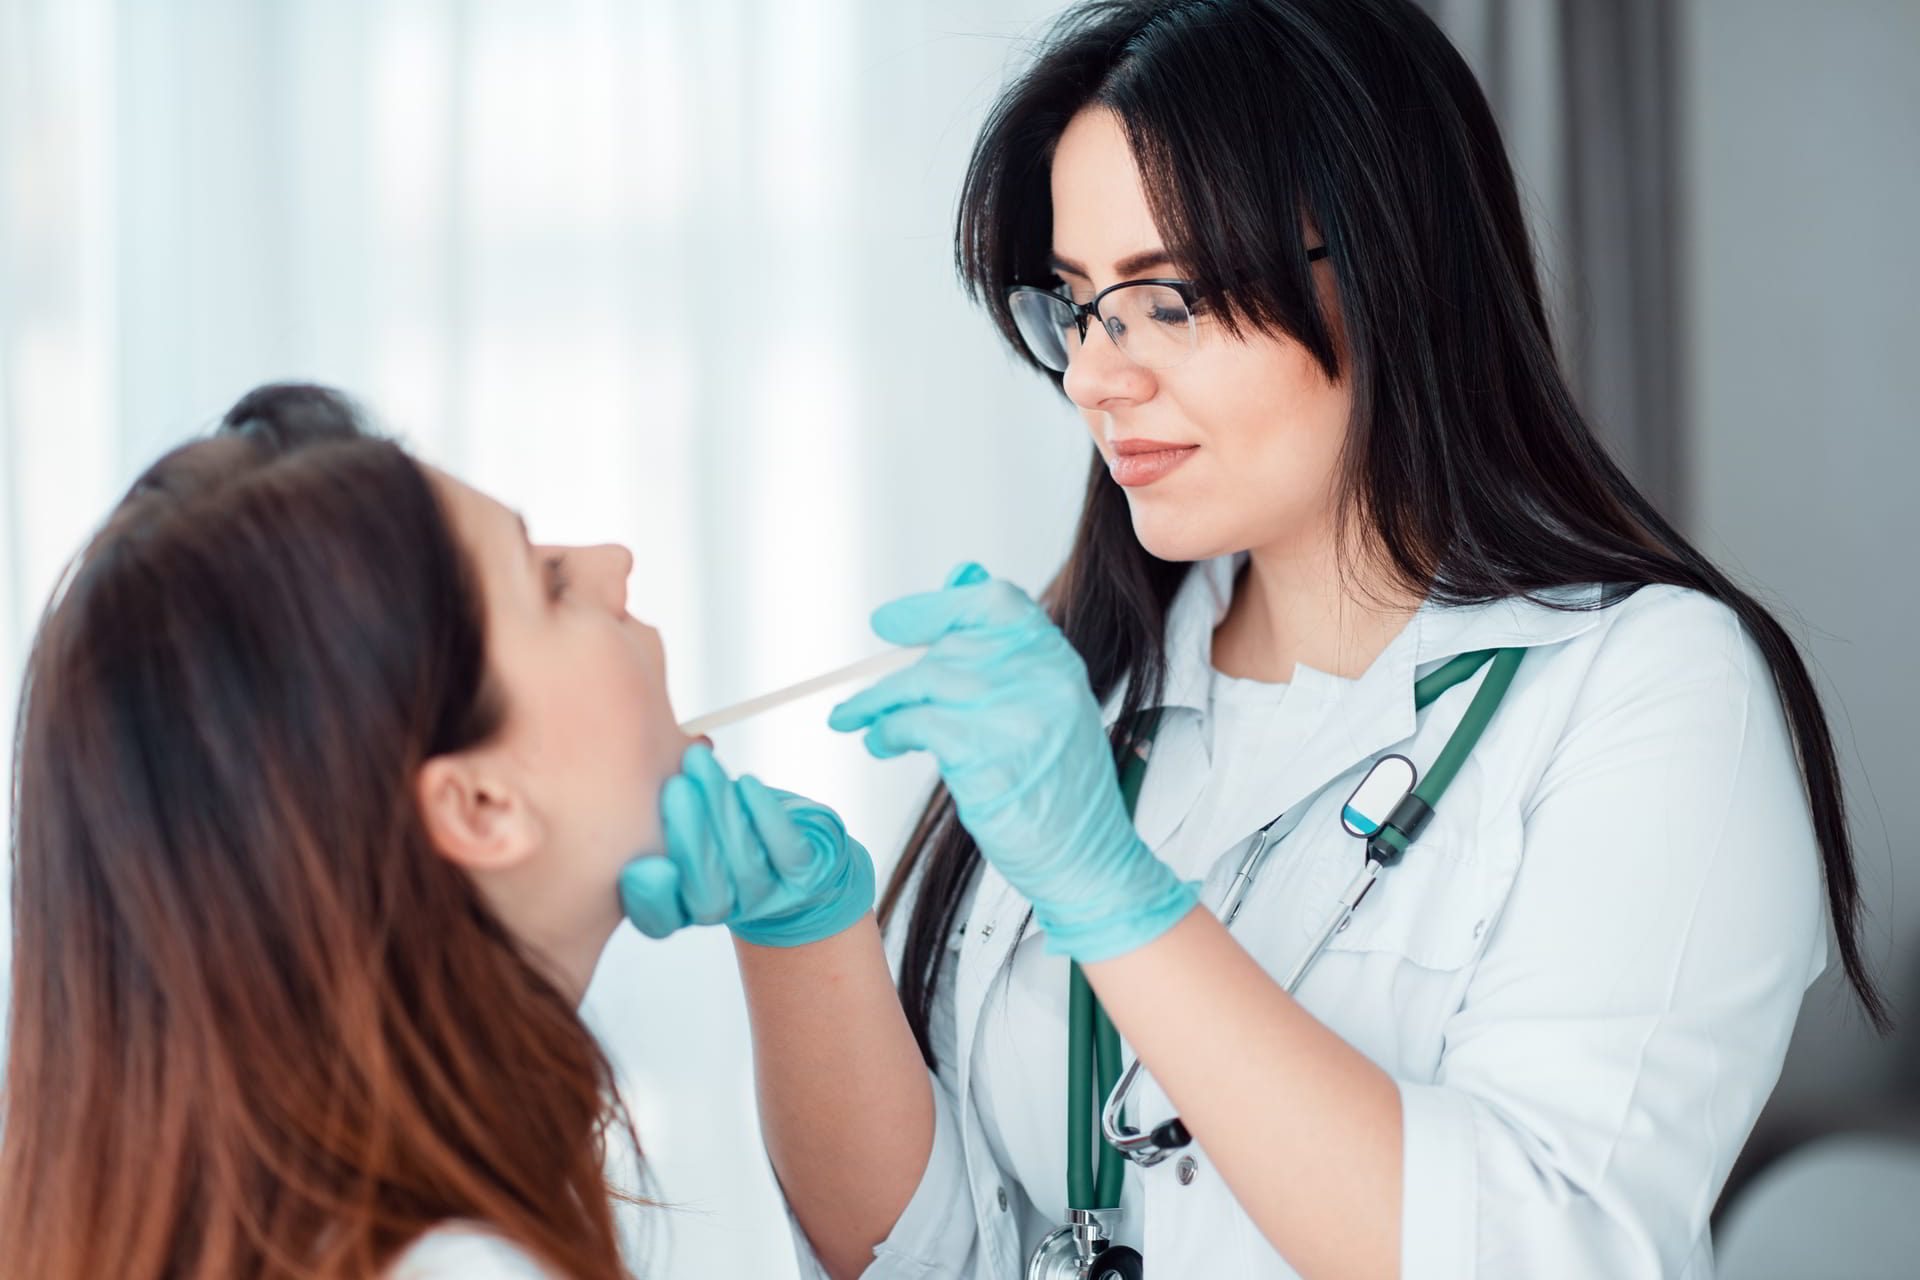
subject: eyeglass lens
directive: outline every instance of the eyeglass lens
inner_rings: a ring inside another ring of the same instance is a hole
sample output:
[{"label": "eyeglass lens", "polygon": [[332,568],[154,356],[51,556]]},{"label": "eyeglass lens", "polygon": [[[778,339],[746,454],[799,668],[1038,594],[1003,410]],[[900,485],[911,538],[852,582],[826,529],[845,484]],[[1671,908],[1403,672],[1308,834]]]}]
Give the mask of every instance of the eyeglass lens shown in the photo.
[{"label": "eyeglass lens", "polygon": [[[1117,347],[1136,363],[1155,370],[1177,364],[1191,354],[1194,347],[1194,327],[1186,301],[1175,288],[1145,283],[1117,288],[1101,297],[1097,317]],[[1057,295],[1024,288],[1011,294],[1010,307],[1017,327],[1031,353],[1047,368],[1063,373],[1082,340],[1072,305]]]}]

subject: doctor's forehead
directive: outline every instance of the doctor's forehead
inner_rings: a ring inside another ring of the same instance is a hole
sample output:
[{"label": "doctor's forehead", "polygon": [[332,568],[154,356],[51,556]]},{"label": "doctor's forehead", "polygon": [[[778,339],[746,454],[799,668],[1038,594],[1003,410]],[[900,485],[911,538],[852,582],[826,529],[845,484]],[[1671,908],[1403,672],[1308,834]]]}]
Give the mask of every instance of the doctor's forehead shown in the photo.
[{"label": "doctor's forehead", "polygon": [[1053,231],[1052,252],[1062,265],[1080,275],[1128,274],[1120,269],[1147,254],[1164,253],[1162,232],[1155,222],[1121,120],[1110,111],[1094,107],[1075,116],[1060,137],[1053,156],[1050,182]]}]

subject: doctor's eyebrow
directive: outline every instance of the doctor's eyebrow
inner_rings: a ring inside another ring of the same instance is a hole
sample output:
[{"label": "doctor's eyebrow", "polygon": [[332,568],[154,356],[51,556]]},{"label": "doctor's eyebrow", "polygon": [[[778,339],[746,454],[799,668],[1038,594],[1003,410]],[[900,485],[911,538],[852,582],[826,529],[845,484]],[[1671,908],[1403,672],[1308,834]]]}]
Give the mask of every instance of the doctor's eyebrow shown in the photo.
[{"label": "doctor's eyebrow", "polygon": [[[1164,249],[1153,249],[1134,254],[1114,263],[1114,271],[1117,277],[1124,279],[1137,276],[1153,268],[1171,266],[1173,261]],[[1050,269],[1091,280],[1091,276],[1083,265],[1055,254],[1050,259]]]}]

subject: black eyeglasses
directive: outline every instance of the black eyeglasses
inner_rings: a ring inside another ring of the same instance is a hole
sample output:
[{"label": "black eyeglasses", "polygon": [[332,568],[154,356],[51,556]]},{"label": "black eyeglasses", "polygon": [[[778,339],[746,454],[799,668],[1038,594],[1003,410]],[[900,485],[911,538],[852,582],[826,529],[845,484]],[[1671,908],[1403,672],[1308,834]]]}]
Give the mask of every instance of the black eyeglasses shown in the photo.
[{"label": "black eyeglasses", "polygon": [[[1054,290],[1024,285],[1008,288],[1005,300],[1028,351],[1046,368],[1065,373],[1071,357],[1085,339],[1091,321],[1096,321],[1118,348],[1135,363],[1150,369],[1170,368],[1189,358],[1196,346],[1196,333],[1193,316],[1201,295],[1191,281],[1177,279],[1144,279],[1119,282],[1104,289],[1082,305]],[[1323,245],[1307,250],[1309,262],[1327,257],[1328,249]]]}]

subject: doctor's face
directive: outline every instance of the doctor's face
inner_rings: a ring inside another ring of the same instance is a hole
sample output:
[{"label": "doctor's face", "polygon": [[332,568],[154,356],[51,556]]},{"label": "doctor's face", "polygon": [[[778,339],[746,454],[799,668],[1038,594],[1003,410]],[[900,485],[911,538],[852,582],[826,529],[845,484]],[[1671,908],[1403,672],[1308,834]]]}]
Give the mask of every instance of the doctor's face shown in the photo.
[{"label": "doctor's face", "polygon": [[[1232,338],[1201,306],[1194,311],[1195,349],[1172,368],[1151,369],[1135,364],[1094,326],[1073,353],[1063,382],[1116,482],[1124,485],[1136,534],[1149,551],[1162,559],[1190,561],[1251,549],[1292,557],[1321,555],[1329,549],[1337,505],[1336,471],[1347,436],[1352,399],[1345,384],[1330,381],[1305,347],[1287,337],[1246,330]],[[1123,279],[1184,276],[1180,264],[1168,261],[1119,118],[1103,108],[1088,108],[1070,122],[1057,145],[1051,174],[1054,270],[1079,303]],[[1323,305],[1332,306],[1331,278],[1321,263]]]},{"label": "doctor's face", "polygon": [[441,499],[477,578],[484,601],[489,679],[505,704],[501,731],[478,749],[483,768],[525,806],[537,847],[512,892],[546,925],[570,931],[613,927],[618,921],[617,873],[636,852],[660,847],[659,793],[689,745],[668,701],[661,636],[627,613],[626,584],[634,559],[622,546],[569,547],[531,543],[521,518],[499,502],[444,474],[433,474]]}]

